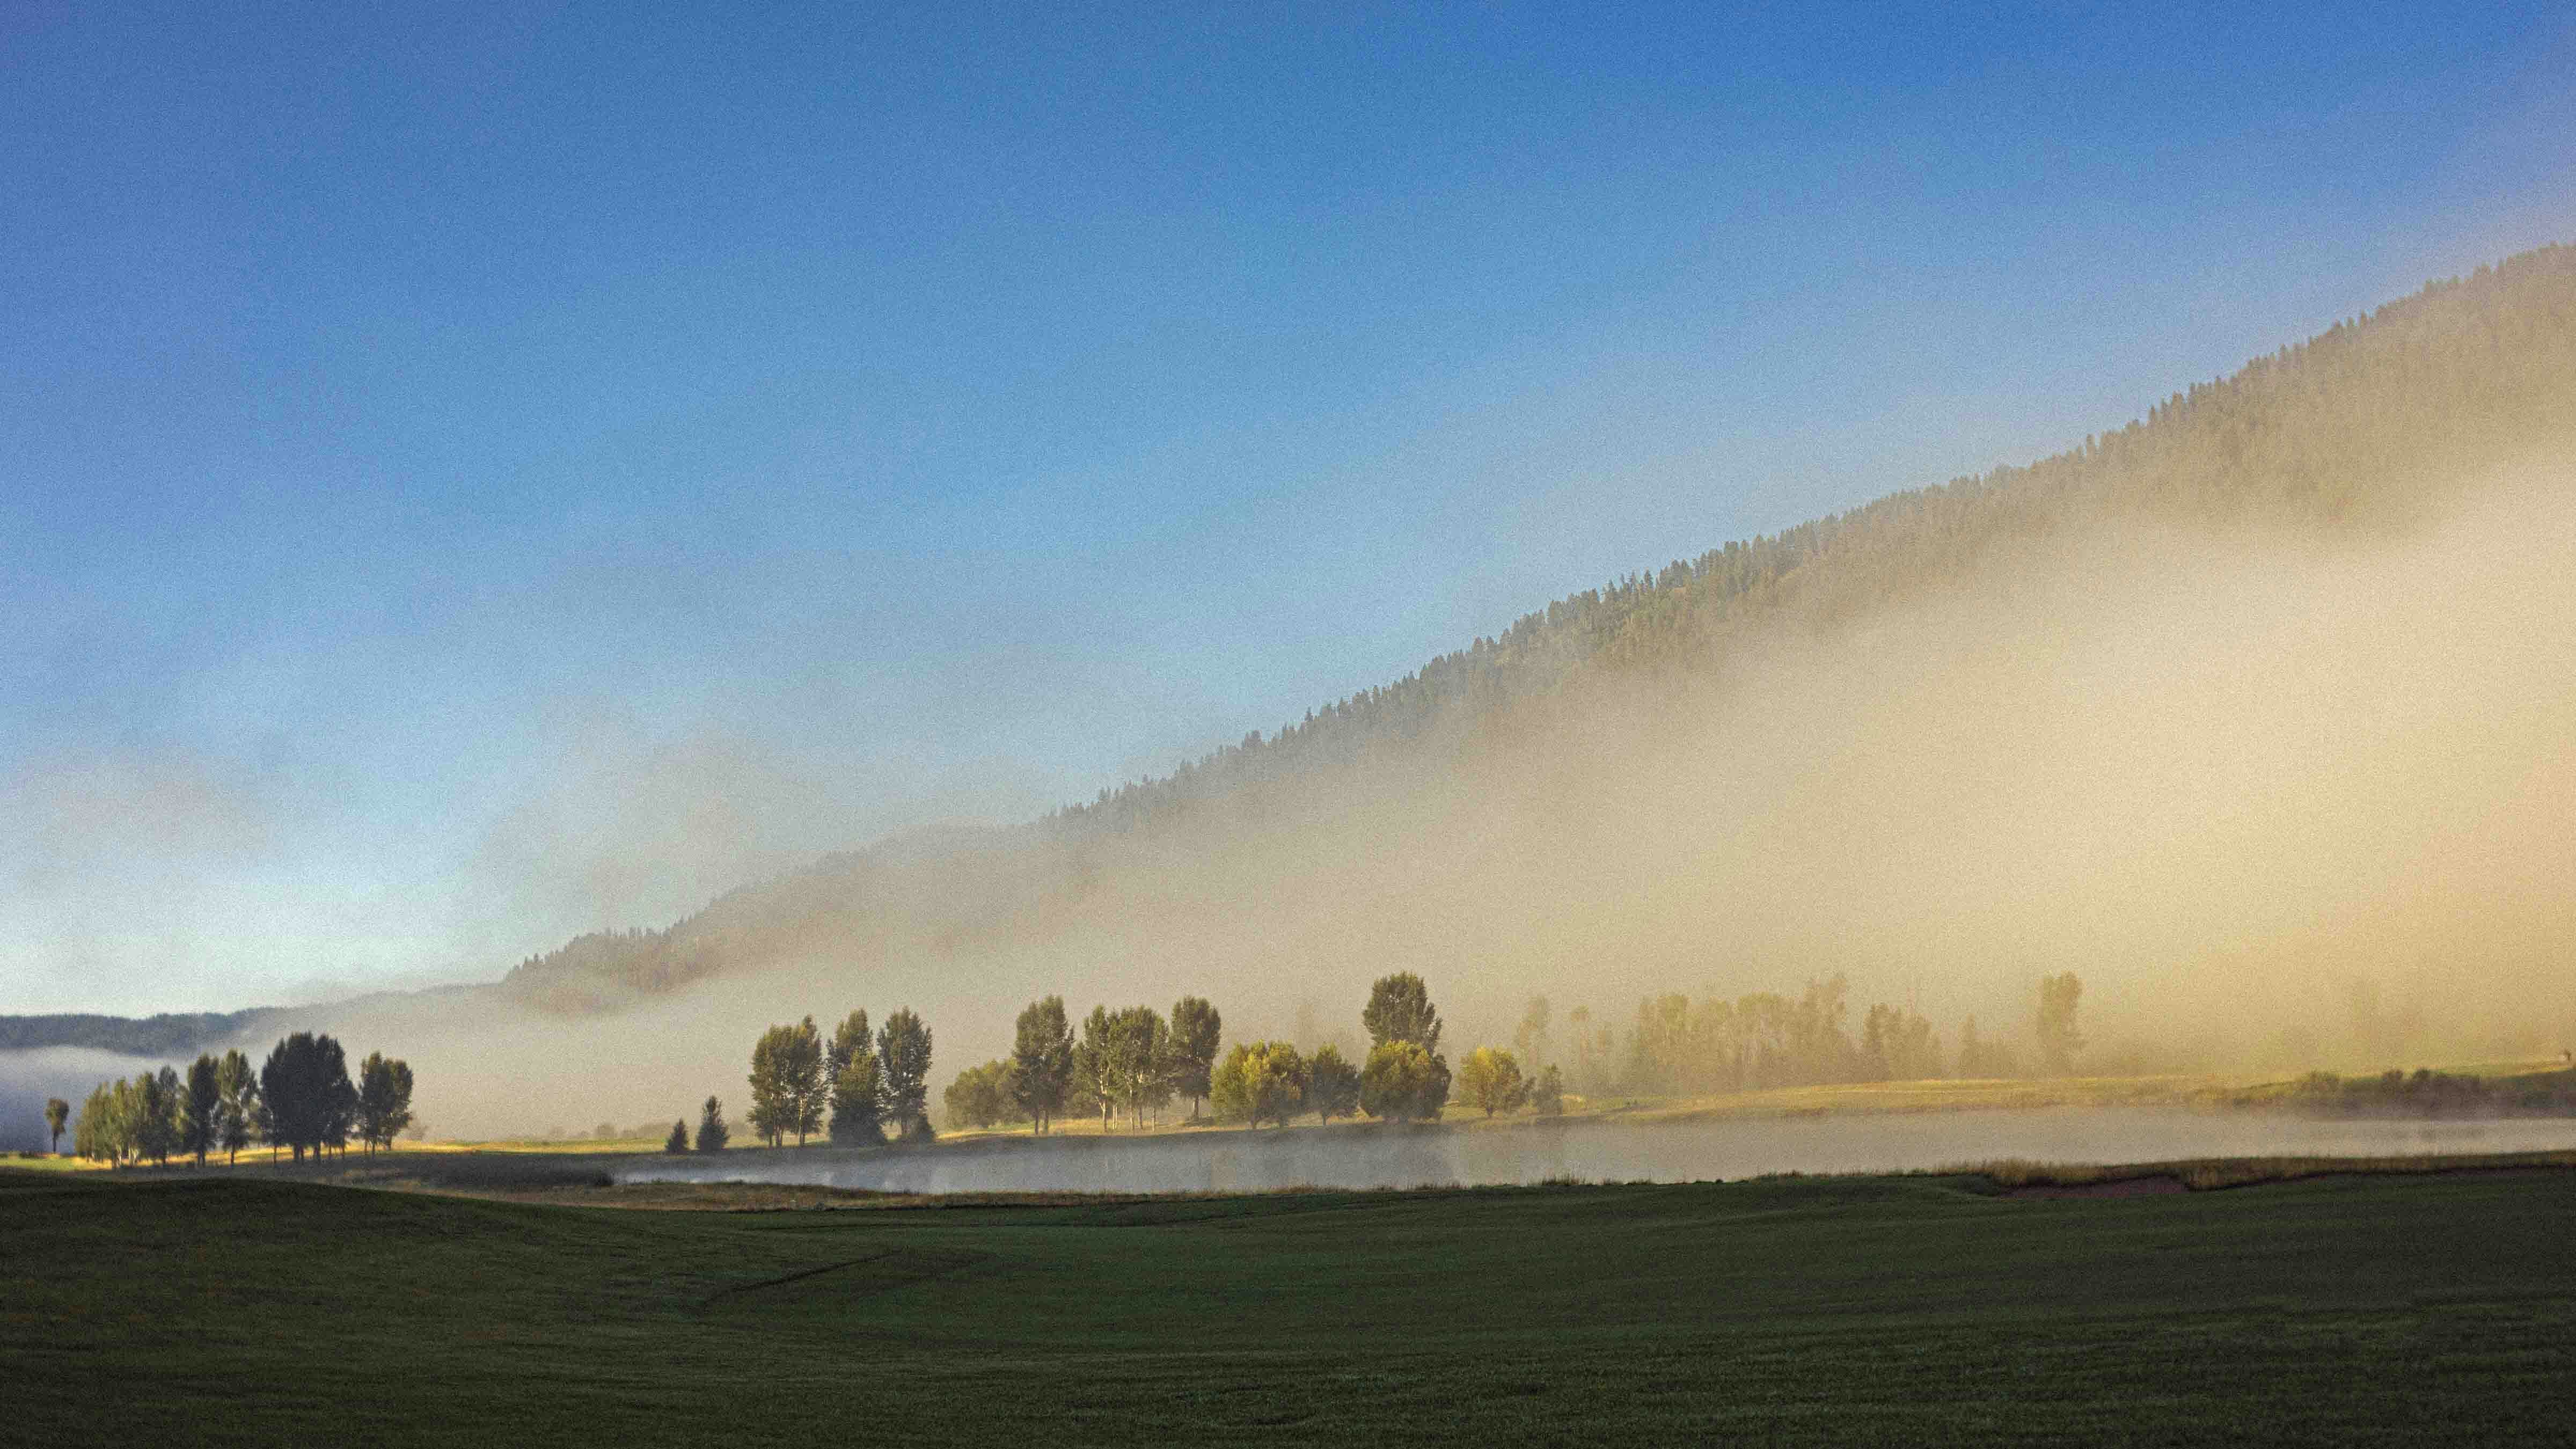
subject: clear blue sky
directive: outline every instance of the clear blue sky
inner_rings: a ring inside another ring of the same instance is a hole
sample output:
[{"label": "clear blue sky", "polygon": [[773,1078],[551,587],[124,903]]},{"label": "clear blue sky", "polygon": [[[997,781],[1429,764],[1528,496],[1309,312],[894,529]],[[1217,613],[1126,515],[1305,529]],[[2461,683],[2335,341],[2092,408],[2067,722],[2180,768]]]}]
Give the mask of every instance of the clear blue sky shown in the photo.
[{"label": "clear blue sky", "polygon": [[670,6],[85,5],[19,0],[0,21],[0,1011],[217,1009],[371,984],[486,978],[579,929],[665,922],[749,877],[930,819],[1018,820],[1393,676],[1561,594],[1884,493],[2055,451],[2193,381],[2479,261],[2576,233],[2576,33],[2561,7],[1675,6],[1104,10],[1032,21],[1034,7]]}]

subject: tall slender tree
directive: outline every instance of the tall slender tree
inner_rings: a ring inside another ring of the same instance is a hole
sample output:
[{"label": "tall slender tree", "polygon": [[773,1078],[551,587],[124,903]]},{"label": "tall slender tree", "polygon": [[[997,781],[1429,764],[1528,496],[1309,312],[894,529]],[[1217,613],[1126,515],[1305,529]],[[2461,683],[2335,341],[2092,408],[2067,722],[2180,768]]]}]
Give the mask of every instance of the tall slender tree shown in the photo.
[{"label": "tall slender tree", "polygon": [[135,1080],[138,1111],[136,1142],[138,1154],[165,1165],[173,1152],[179,1149],[183,1098],[182,1084],[174,1068],[166,1065],[157,1073],[138,1074]]},{"label": "tall slender tree", "polygon": [[862,1010],[852,1012],[835,1032],[825,1060],[831,1077],[829,1134],[833,1143],[847,1145],[871,1145],[883,1142],[883,1070],[870,1038],[867,1014]]},{"label": "tall slender tree", "polygon": [[898,1009],[888,1016],[878,1035],[878,1056],[883,1077],[881,1119],[906,1140],[926,1140],[933,1135],[927,1111],[927,1084],[932,1063],[932,1032],[909,1007]]},{"label": "tall slender tree", "polygon": [[1049,996],[1029,1004],[1017,1017],[1014,1049],[1009,1061],[1009,1092],[1032,1122],[1034,1133],[1043,1134],[1061,1110],[1073,1088],[1075,1046],[1061,996]]},{"label": "tall slender tree", "polygon": [[1117,1059],[1116,1042],[1117,1027],[1111,1010],[1098,1004],[1083,1022],[1081,1036],[1075,1050],[1074,1089],[1075,1096],[1100,1113],[1102,1134],[1109,1133],[1122,1077]]},{"label": "tall slender tree", "polygon": [[48,1098],[45,1109],[45,1116],[51,1141],[50,1151],[55,1155],[60,1156],[60,1139],[66,1129],[69,1120],[70,1104],[62,1098]]},{"label": "tall slender tree", "polygon": [[711,1095],[704,1103],[695,1141],[695,1150],[701,1153],[710,1153],[724,1150],[729,1140],[729,1130],[724,1118],[718,1096]]},{"label": "tall slender tree", "polygon": [[1191,1101],[1191,1118],[1197,1118],[1211,1088],[1211,1074],[1220,1049],[1222,1020],[1217,1008],[1203,998],[1186,995],[1174,1003],[1170,1019],[1171,1089]]},{"label": "tall slender tree", "polygon": [[228,1049],[218,1068],[218,1084],[221,1097],[219,1143],[227,1153],[228,1161],[237,1161],[239,1150],[251,1142],[257,1115],[257,1079],[246,1056],[237,1048]]},{"label": "tall slender tree", "polygon": [[786,1134],[795,1130],[797,1118],[793,1063],[795,1027],[774,1024],[755,1042],[748,1079],[751,1102],[747,1119],[753,1134],[773,1147],[779,1146]]},{"label": "tall slender tree", "polygon": [[198,1166],[203,1168],[208,1152],[220,1145],[222,1095],[220,1079],[220,1062],[210,1054],[201,1054],[190,1066],[186,1077],[180,1115],[180,1148],[194,1157]]}]

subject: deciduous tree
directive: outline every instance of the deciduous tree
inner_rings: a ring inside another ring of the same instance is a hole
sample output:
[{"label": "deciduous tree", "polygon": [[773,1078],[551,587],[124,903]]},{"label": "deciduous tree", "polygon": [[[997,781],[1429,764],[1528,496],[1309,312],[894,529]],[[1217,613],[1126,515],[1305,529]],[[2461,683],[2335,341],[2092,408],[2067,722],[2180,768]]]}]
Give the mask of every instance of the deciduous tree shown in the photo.
[{"label": "deciduous tree", "polygon": [[222,1102],[219,1061],[209,1054],[201,1054],[190,1066],[186,1077],[180,1109],[180,1149],[194,1157],[198,1166],[203,1167],[207,1153],[219,1144]]},{"label": "deciduous tree", "polygon": [[264,1108],[264,1132],[271,1142],[290,1148],[299,1162],[308,1151],[345,1142],[357,1093],[349,1078],[342,1044],[327,1034],[299,1032],[280,1040],[260,1069],[258,1097]]},{"label": "deciduous tree", "polygon": [[230,1161],[237,1161],[238,1151],[252,1141],[258,1115],[258,1083],[247,1058],[239,1049],[228,1049],[218,1068],[218,1086],[221,1099],[218,1139]]},{"label": "deciduous tree", "polygon": [[1498,1112],[1514,1112],[1527,1101],[1529,1086],[1513,1053],[1488,1046],[1472,1051],[1461,1064],[1457,1082],[1462,1100],[1484,1112],[1489,1119]]},{"label": "deciduous tree", "polygon": [[356,1131],[371,1150],[389,1150],[391,1141],[411,1124],[412,1116],[410,1105],[414,1083],[413,1075],[406,1062],[373,1052],[361,1065]]},{"label": "deciduous tree", "polygon": [[932,1064],[933,1033],[908,1006],[891,1013],[878,1034],[878,1054],[883,1077],[881,1100],[883,1120],[905,1140],[928,1140],[933,1134],[927,1111],[927,1083]]},{"label": "deciduous tree", "polygon": [[1391,1040],[1373,1050],[1362,1072],[1361,1109],[1370,1115],[1385,1120],[1408,1121],[1437,1119],[1447,1099],[1450,1077],[1446,1063],[1415,1040]]},{"label": "deciduous tree", "polygon": [[1211,1075],[1220,1048],[1221,1015],[1210,1002],[1194,996],[1184,996],[1174,1004],[1170,1018],[1171,1089],[1191,1101],[1191,1115],[1195,1120],[1211,1089]]},{"label": "deciduous tree", "polygon": [[1266,1119],[1284,1126],[1291,1116],[1304,1109],[1309,1068],[1292,1044],[1278,1040],[1236,1044],[1211,1074],[1211,1103],[1219,1117],[1257,1127]]},{"label": "deciduous tree", "polygon": [[51,1145],[49,1150],[55,1155],[60,1153],[60,1139],[67,1127],[70,1115],[70,1104],[62,1098],[48,1098],[45,1108],[45,1118],[49,1131]]},{"label": "deciduous tree", "polygon": [[2083,985],[2072,971],[2042,978],[2039,984],[2036,1031],[2040,1052],[2051,1075],[2064,1076],[2071,1073],[2073,1058],[2086,1044],[2077,1026],[2077,1011]]},{"label": "deciduous tree", "polygon": [[1008,1086],[1010,1066],[1006,1059],[997,1059],[961,1072],[944,1091],[943,1100],[951,1127],[978,1129],[993,1127],[1006,1119],[1010,1109]]},{"label": "deciduous tree", "polygon": [[1348,1118],[1357,1113],[1361,1090],[1360,1071],[1344,1057],[1337,1046],[1326,1044],[1318,1049],[1308,1063],[1307,1107],[1317,1113],[1319,1121],[1327,1123],[1336,1116]]},{"label": "deciduous tree", "polygon": [[1075,1047],[1061,996],[1048,996],[1025,1007],[1017,1017],[1015,1043],[1010,1062],[1009,1091],[1023,1112],[1029,1116],[1035,1133],[1044,1133],[1065,1104],[1074,1084]]},{"label": "deciduous tree", "polygon": [[1396,1041],[1419,1044],[1428,1054],[1437,1055],[1442,1024],[1430,1000],[1423,979],[1411,972],[1400,972],[1376,980],[1363,1013],[1363,1024],[1376,1048]]}]

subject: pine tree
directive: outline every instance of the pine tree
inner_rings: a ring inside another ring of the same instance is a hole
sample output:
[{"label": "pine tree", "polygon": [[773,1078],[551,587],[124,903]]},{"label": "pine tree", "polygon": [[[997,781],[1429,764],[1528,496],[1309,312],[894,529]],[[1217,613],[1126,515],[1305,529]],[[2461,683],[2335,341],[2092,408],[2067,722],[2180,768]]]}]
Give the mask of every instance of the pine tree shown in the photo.
[{"label": "pine tree", "polygon": [[723,1116],[718,1097],[712,1095],[704,1102],[701,1119],[696,1135],[695,1150],[701,1153],[710,1153],[724,1150],[729,1140],[729,1130]]},{"label": "pine tree", "polygon": [[687,1125],[684,1120],[676,1120],[664,1144],[664,1153],[673,1155],[686,1154],[690,1149],[690,1140]]}]

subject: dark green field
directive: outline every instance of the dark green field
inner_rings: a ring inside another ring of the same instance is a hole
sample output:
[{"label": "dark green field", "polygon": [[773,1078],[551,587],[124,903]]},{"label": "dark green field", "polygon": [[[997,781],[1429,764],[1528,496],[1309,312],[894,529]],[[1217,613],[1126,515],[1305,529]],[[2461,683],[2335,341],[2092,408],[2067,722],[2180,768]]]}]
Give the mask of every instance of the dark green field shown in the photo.
[{"label": "dark green field", "polygon": [[0,1437],[25,1443],[338,1442],[596,1443],[813,1442],[1429,1442],[1936,1441],[2432,1443],[2566,1442],[2576,1415],[2576,1172],[2532,1171],[2339,1178],[2165,1197],[2040,1200],[1997,1198],[1983,1181],[1797,1178],[1732,1184],[1277,1196],[1026,1207],[723,1213],[548,1207],[243,1178],[118,1182],[0,1172]]}]

